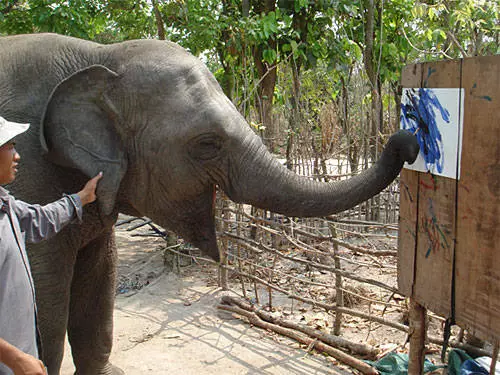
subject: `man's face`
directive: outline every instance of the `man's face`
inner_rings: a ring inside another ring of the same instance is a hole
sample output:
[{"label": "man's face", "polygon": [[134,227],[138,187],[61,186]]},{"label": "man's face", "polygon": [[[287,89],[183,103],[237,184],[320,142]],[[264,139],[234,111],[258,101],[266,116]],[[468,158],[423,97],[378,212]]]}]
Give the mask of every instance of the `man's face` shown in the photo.
[{"label": "man's face", "polygon": [[20,155],[16,152],[15,147],[15,142],[12,141],[0,146],[0,185],[11,183],[15,179],[17,171],[18,162],[20,159]]}]

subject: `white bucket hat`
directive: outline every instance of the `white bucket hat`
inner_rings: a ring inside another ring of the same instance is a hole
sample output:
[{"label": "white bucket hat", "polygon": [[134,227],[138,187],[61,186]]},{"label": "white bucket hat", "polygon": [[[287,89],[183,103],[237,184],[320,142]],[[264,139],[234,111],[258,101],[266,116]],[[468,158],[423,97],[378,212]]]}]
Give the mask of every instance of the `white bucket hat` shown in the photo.
[{"label": "white bucket hat", "polygon": [[11,140],[18,135],[24,132],[29,128],[30,124],[25,124],[7,121],[2,117],[0,117],[0,147],[6,143]]}]

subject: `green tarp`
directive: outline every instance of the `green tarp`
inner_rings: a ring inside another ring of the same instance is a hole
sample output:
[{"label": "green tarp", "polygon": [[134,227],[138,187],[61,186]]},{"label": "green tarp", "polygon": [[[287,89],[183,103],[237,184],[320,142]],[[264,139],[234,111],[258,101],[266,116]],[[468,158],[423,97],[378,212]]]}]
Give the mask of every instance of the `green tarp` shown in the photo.
[{"label": "green tarp", "polygon": [[[408,375],[408,355],[399,353],[390,353],[379,360],[375,362],[371,361],[365,361],[376,369],[378,370],[381,375]],[[444,367],[445,366],[437,366],[435,365],[427,359],[426,359],[424,363],[424,373],[428,373]]]}]

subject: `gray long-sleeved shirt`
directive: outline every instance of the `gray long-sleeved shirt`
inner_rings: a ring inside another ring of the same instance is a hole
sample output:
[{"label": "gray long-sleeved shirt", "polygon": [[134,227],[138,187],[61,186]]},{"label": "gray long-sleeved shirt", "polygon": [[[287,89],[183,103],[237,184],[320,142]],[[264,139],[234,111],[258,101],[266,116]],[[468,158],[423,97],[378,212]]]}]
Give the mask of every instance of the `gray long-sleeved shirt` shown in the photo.
[{"label": "gray long-sleeved shirt", "polygon": [[[51,237],[76,217],[81,221],[82,213],[82,203],[77,195],[66,196],[59,200],[44,206],[27,204],[12,197],[4,188],[0,187],[0,337],[23,351],[36,357],[38,356],[36,341],[36,328],[35,317],[36,311],[34,286],[24,242],[38,242]],[[0,375],[9,375],[13,372],[0,362]]]}]

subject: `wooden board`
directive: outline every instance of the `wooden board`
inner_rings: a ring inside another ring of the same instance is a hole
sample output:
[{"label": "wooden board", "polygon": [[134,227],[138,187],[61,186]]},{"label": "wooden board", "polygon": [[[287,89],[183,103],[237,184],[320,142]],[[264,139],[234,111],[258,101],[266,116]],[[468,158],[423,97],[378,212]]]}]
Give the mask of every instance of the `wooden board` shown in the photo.
[{"label": "wooden board", "polygon": [[491,56],[465,59],[463,63],[462,83],[466,94],[464,117],[462,173],[458,191],[458,216],[457,223],[458,233],[456,257],[456,312],[457,322],[467,327],[485,339],[500,339],[500,56]]},{"label": "wooden board", "polygon": [[411,171],[402,171],[401,176],[401,191],[398,284],[400,292],[436,313],[449,318],[454,312],[457,323],[485,340],[500,340],[500,74],[500,55],[442,62],[418,64],[407,67],[402,73],[402,87],[463,88],[464,92],[461,173],[460,180]]},{"label": "wooden board", "polygon": [[[410,203],[402,192],[401,196],[400,227],[398,272],[398,285],[401,292],[416,299],[419,303],[432,311],[444,316],[449,316],[451,312],[451,302],[454,242],[455,236],[455,197],[457,185],[456,180],[424,173],[410,171],[405,171],[402,175],[401,190],[411,191],[415,199]],[[461,61],[448,61],[446,62],[418,64],[418,68],[410,67],[405,71],[402,81],[404,87],[450,88],[460,88]],[[415,228],[413,236],[408,228]],[[421,77],[415,77],[419,70]]]},{"label": "wooden board", "polygon": [[400,212],[399,225],[398,248],[398,288],[401,294],[408,296],[412,295],[414,282],[415,262],[415,254],[417,234],[417,229],[418,185],[418,172],[406,169],[402,169],[400,177]]},{"label": "wooden board", "polygon": [[[406,169],[402,169],[400,177],[400,208],[399,225],[398,248],[398,288],[402,294],[408,296],[412,295],[412,291],[414,280],[415,253],[417,234],[417,217],[418,179],[419,177],[417,172]],[[402,87],[421,87],[422,81],[422,71],[423,65],[419,64],[404,67],[402,74],[401,83]]]},{"label": "wooden board", "polygon": [[[415,275],[414,282],[413,297],[425,307],[443,316],[449,316],[451,312],[451,299],[452,287],[453,259],[455,232],[455,197],[457,184],[456,180],[429,174],[419,173],[418,214],[417,222],[418,230],[415,267],[418,271]],[[437,63],[424,63],[422,87],[430,88],[460,88],[461,61],[449,61]]]}]

